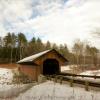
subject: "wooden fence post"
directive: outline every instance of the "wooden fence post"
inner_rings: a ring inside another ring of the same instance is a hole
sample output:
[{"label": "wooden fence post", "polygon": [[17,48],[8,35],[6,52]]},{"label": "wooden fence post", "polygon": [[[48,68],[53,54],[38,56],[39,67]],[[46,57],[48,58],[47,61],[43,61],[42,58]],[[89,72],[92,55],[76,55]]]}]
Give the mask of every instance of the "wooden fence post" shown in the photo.
[{"label": "wooden fence post", "polygon": [[62,84],[63,77],[61,75],[60,80],[60,84]]},{"label": "wooden fence post", "polygon": [[73,87],[74,86],[73,82],[74,82],[73,78],[71,79],[70,80],[70,87]]},{"label": "wooden fence post", "polygon": [[89,91],[89,82],[87,81],[85,81],[85,90],[88,91]]},{"label": "wooden fence post", "polygon": [[55,76],[55,82],[57,82],[57,76]]}]

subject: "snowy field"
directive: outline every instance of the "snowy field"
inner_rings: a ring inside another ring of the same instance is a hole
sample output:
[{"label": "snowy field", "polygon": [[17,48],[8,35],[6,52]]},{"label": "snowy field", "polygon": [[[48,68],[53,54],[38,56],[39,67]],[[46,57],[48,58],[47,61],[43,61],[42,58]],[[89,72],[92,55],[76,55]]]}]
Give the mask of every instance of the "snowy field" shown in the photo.
[{"label": "snowy field", "polygon": [[71,87],[67,84],[60,85],[59,83],[55,83],[51,81],[50,81],[43,83],[39,85],[34,86],[30,89],[24,93],[20,94],[17,98],[14,98],[14,100],[100,100],[100,92],[92,91],[85,91],[84,88],[76,87]]},{"label": "snowy field", "polygon": [[61,66],[61,72],[64,72],[69,71],[74,69],[72,68],[77,68],[77,65],[67,65],[65,66]]},{"label": "snowy field", "polygon": [[25,91],[34,85],[32,84],[13,84],[9,85],[3,84],[5,85],[0,85],[0,100],[2,100],[3,97],[4,99],[5,100],[5,98],[10,98],[16,96],[18,96],[21,92]]},{"label": "snowy field", "polygon": [[91,75],[94,76],[92,75],[99,76],[100,76],[100,70],[92,70],[94,71],[89,70],[91,71],[86,71],[81,73],[80,75]]},{"label": "snowy field", "polygon": [[[100,76],[100,70],[94,70],[92,71],[91,69],[90,71],[86,71],[79,74],[81,75],[85,75],[96,76]],[[98,79],[90,78],[86,77],[82,78],[83,77],[77,77],[77,79],[86,80],[96,82],[100,83],[100,78]]]},{"label": "snowy field", "polygon": [[61,68],[61,72],[68,71],[66,70],[71,70],[71,67],[69,66],[62,66]]},{"label": "snowy field", "polygon": [[[0,100],[100,100],[100,91],[85,91],[85,89],[80,87],[70,87],[69,84],[64,84],[60,85],[59,83],[55,83],[51,81],[48,81],[39,85],[37,83],[33,84],[12,84],[13,74],[12,70],[10,69],[8,69],[0,68]],[[92,72],[90,72],[87,71],[80,74],[84,75],[82,74],[88,75],[86,74],[91,75],[89,74],[94,75],[95,72],[97,74],[95,75],[100,75],[100,70]],[[94,81],[97,79],[92,80]],[[68,71],[70,68],[68,69],[67,67]]]},{"label": "snowy field", "polygon": [[11,83],[13,78],[13,74],[11,69],[0,68],[0,84],[4,84]]},{"label": "snowy field", "polygon": [[[86,71],[79,74],[77,75],[83,75],[96,76],[100,76],[100,70],[96,70],[92,71]],[[99,83],[100,83],[100,78],[95,78],[83,77],[74,77],[74,80],[75,79],[84,80],[85,81],[86,80],[92,82],[96,83],[94,82]],[[68,77],[73,78],[72,76],[65,76]]]},{"label": "snowy field", "polygon": [[12,83],[13,77],[13,72],[11,71],[14,71],[10,69],[0,68],[0,99],[1,100],[1,98],[11,98],[12,96],[16,96],[20,93],[26,90],[34,85],[35,84],[14,84]]}]

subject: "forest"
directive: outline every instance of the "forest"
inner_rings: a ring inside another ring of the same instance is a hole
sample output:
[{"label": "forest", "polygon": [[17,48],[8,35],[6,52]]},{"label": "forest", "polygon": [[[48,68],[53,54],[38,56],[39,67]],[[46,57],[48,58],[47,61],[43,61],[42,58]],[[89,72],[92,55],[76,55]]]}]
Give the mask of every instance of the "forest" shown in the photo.
[{"label": "forest", "polygon": [[100,59],[98,55],[100,54],[99,51],[99,49],[93,46],[91,46],[87,41],[87,43],[83,41],[78,40],[80,39],[75,40],[75,42],[73,44],[72,48],[69,49],[67,45],[68,44],[61,44],[59,45],[55,43],[50,43],[50,41],[48,41],[45,43],[44,44],[42,40],[40,39],[42,38],[36,37],[35,36],[29,41],[27,38],[24,34],[25,33],[14,34],[16,33],[12,33],[8,32],[6,36],[2,37],[0,37],[0,63],[14,63],[21,59],[25,57],[30,56],[39,52],[50,49],[55,49],[60,53],[66,58],[68,59],[70,64],[80,64],[78,65],[85,64],[83,65],[90,64],[94,64],[96,67],[99,63],[99,61]]}]

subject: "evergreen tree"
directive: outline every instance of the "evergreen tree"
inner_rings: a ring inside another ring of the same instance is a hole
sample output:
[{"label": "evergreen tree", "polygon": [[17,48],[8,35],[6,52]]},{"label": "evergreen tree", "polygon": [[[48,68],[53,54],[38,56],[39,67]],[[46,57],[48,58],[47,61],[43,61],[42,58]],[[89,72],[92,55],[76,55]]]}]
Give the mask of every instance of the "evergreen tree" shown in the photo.
[{"label": "evergreen tree", "polygon": [[37,52],[41,52],[41,51],[45,50],[44,46],[40,38],[38,38],[36,42],[36,48]]},{"label": "evergreen tree", "polygon": [[25,50],[27,46],[27,41],[26,37],[23,33],[19,33],[17,38],[19,51],[19,55],[20,57],[18,58],[23,59],[21,58],[25,57]]},{"label": "evergreen tree", "polygon": [[49,41],[47,41],[45,48],[46,50],[51,49],[51,45]]},{"label": "evergreen tree", "polygon": [[28,51],[29,55],[32,55],[36,53],[37,52],[36,49],[36,38],[34,36],[29,43],[28,47]]},{"label": "evergreen tree", "polygon": [[59,48],[58,47],[55,43],[52,45],[52,48],[58,51]]}]

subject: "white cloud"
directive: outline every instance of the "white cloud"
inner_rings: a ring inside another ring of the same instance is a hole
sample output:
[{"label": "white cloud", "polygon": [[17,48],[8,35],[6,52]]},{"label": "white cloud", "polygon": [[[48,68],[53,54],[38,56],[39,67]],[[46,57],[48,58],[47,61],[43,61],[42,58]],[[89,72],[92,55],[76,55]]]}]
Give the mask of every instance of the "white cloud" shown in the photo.
[{"label": "white cloud", "polygon": [[0,36],[5,36],[7,32],[1,24],[0,27]]},{"label": "white cloud", "polygon": [[[6,3],[2,1],[2,6],[0,9],[2,10],[3,7],[4,12],[0,15],[0,21],[4,24],[5,20],[9,22],[8,24],[12,24],[12,27],[6,27],[3,25],[0,25],[0,33],[5,31],[5,32],[9,30],[10,31],[18,32],[31,33],[29,34],[35,33],[35,35],[42,36],[43,36],[43,41],[51,40],[49,41],[54,42],[55,42],[59,44],[62,43],[67,43],[70,47],[75,39],[80,38],[81,40],[85,40],[86,38],[89,42],[90,40],[92,44],[97,46],[100,47],[99,45],[100,41],[99,39],[97,39],[90,34],[90,32],[94,31],[95,28],[99,28],[100,26],[100,15],[99,11],[100,7],[100,1],[98,0],[70,0],[67,2],[65,3],[61,1],[63,0],[38,0],[38,2],[35,0],[16,0],[16,3],[12,0],[10,0],[14,2],[9,2],[12,4],[10,4]],[[33,18],[29,18],[33,16]]]},{"label": "white cloud", "polygon": [[3,27],[0,27],[0,30],[3,30],[1,31],[0,32],[0,36],[2,36],[6,33],[3,32],[6,32],[10,30],[13,30],[13,26],[14,28],[13,24],[15,23],[22,22],[28,20],[32,13],[31,6],[30,7],[31,1],[32,0],[0,0],[0,26],[1,26]]},{"label": "white cloud", "polygon": [[74,39],[80,38],[82,40],[88,39],[86,40],[90,41],[95,45],[99,44],[100,41],[92,37],[89,33],[95,29],[97,27],[99,27],[100,23],[99,25],[100,14],[98,13],[100,8],[99,6],[100,2],[96,1],[95,2],[91,0],[92,1],[88,0],[90,1],[84,2],[82,6],[71,5],[71,7],[68,7],[70,6],[66,4],[66,7],[65,5],[64,9],[59,8],[59,7],[53,11],[53,9],[52,9],[51,13],[48,14],[44,16],[40,16],[35,19],[31,20],[25,23],[27,23],[30,27],[31,25],[38,34],[39,32],[39,35],[45,35],[44,40],[49,40],[53,42],[60,43],[68,43],[70,46],[73,43]]}]

